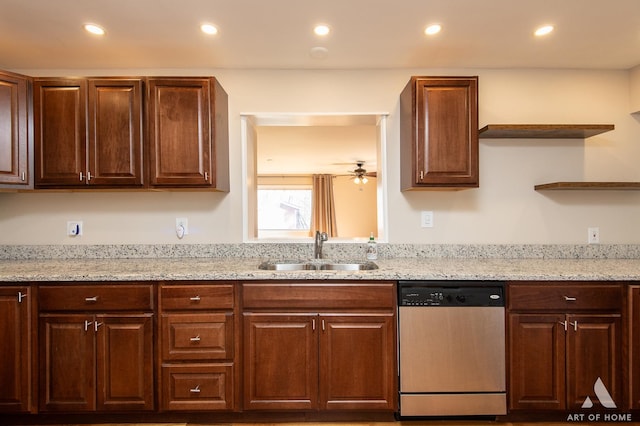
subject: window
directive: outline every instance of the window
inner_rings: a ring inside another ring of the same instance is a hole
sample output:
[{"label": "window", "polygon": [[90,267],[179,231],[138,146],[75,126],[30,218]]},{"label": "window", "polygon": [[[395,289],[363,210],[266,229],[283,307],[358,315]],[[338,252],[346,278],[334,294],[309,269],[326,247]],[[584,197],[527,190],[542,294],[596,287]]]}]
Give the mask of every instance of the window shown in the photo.
[{"label": "window", "polygon": [[274,188],[258,186],[257,196],[258,224],[258,232],[260,236],[272,236],[274,237],[308,235],[310,229],[311,215],[311,187],[299,187]]}]

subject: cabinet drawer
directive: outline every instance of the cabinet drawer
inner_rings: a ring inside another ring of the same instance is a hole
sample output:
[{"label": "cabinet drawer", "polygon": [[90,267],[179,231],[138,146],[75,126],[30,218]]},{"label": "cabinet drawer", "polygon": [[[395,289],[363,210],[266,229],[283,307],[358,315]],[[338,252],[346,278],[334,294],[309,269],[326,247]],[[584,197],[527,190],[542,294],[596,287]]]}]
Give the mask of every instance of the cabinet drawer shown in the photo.
[{"label": "cabinet drawer", "polygon": [[224,309],[233,309],[234,299],[233,285],[228,284],[222,285],[163,285],[160,289],[160,305],[163,310],[191,310]]},{"label": "cabinet drawer", "polygon": [[234,393],[233,384],[233,363],[223,364],[201,364],[163,365],[162,370],[162,382],[163,386],[162,409],[170,411],[181,411],[185,410],[194,411],[229,410],[233,409],[233,397]]},{"label": "cabinet drawer", "polygon": [[151,285],[142,284],[134,285],[107,285],[65,285],[43,286],[39,287],[39,308],[43,311],[110,311],[141,310],[145,311],[153,309],[153,289]]},{"label": "cabinet drawer", "polygon": [[622,308],[623,293],[621,284],[612,283],[608,284],[578,283],[571,284],[539,283],[526,282],[510,284],[507,297],[509,308],[513,310],[558,311],[572,311],[595,310],[617,311]]},{"label": "cabinet drawer", "polygon": [[298,282],[284,283],[243,283],[243,308],[280,308],[285,307],[289,309],[295,308],[306,309],[371,309],[379,308],[392,310],[395,306],[395,288],[394,283],[302,283]]},{"label": "cabinet drawer", "polygon": [[163,360],[196,360],[213,359],[220,360],[233,358],[233,313],[222,313],[178,314],[166,314],[162,316],[162,352]]}]

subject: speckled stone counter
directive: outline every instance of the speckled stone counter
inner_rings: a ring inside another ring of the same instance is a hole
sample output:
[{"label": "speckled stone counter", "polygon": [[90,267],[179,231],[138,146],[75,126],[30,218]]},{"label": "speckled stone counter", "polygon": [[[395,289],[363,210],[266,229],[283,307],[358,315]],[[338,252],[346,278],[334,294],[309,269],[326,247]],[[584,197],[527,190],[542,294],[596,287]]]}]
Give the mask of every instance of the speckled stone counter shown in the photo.
[{"label": "speckled stone counter", "polygon": [[11,282],[90,281],[113,281],[202,280],[263,280],[286,279],[302,280],[325,279],[352,280],[456,280],[573,280],[628,281],[640,280],[640,259],[472,259],[450,258],[402,258],[377,260],[380,269],[369,271],[270,271],[257,269],[262,259],[253,258],[141,258],[137,259],[88,259],[0,260],[0,282],[7,284]]}]

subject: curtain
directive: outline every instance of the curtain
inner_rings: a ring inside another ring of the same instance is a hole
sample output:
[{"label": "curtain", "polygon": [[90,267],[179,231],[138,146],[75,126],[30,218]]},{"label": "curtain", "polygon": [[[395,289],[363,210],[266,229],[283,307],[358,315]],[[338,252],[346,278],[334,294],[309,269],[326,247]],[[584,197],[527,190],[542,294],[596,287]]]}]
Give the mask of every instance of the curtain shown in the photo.
[{"label": "curtain", "polygon": [[314,236],[316,231],[325,232],[331,237],[338,237],[334,199],[333,192],[333,176],[329,174],[313,174],[312,199],[312,209],[310,235]]}]

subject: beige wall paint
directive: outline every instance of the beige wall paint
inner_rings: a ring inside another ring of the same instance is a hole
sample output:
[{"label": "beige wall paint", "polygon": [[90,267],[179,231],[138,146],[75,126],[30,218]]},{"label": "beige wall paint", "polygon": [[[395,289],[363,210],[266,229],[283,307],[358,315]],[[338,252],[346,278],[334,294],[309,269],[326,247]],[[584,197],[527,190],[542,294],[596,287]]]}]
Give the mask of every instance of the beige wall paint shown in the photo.
[{"label": "beige wall paint", "polygon": [[[373,113],[388,112],[387,130],[388,240],[393,243],[414,243],[585,244],[588,226],[599,226],[601,243],[640,243],[640,192],[535,192],[534,184],[563,180],[640,180],[640,124],[630,113],[630,73],[625,71],[437,69],[331,71],[327,70],[122,70],[11,70],[35,76],[94,75],[216,75],[229,95],[231,193],[118,193],[0,193],[0,244],[100,244],[217,243],[242,241],[242,158],[240,113]],[[617,130],[586,140],[480,140],[480,188],[469,190],[400,193],[399,189],[398,96],[411,75],[479,75],[480,125],[506,123],[613,123]],[[83,220],[84,236],[75,239],[65,236],[66,220]],[[174,234],[175,217],[189,218],[190,234],[180,241]],[[434,228],[420,228],[420,210],[434,211]]]}]

